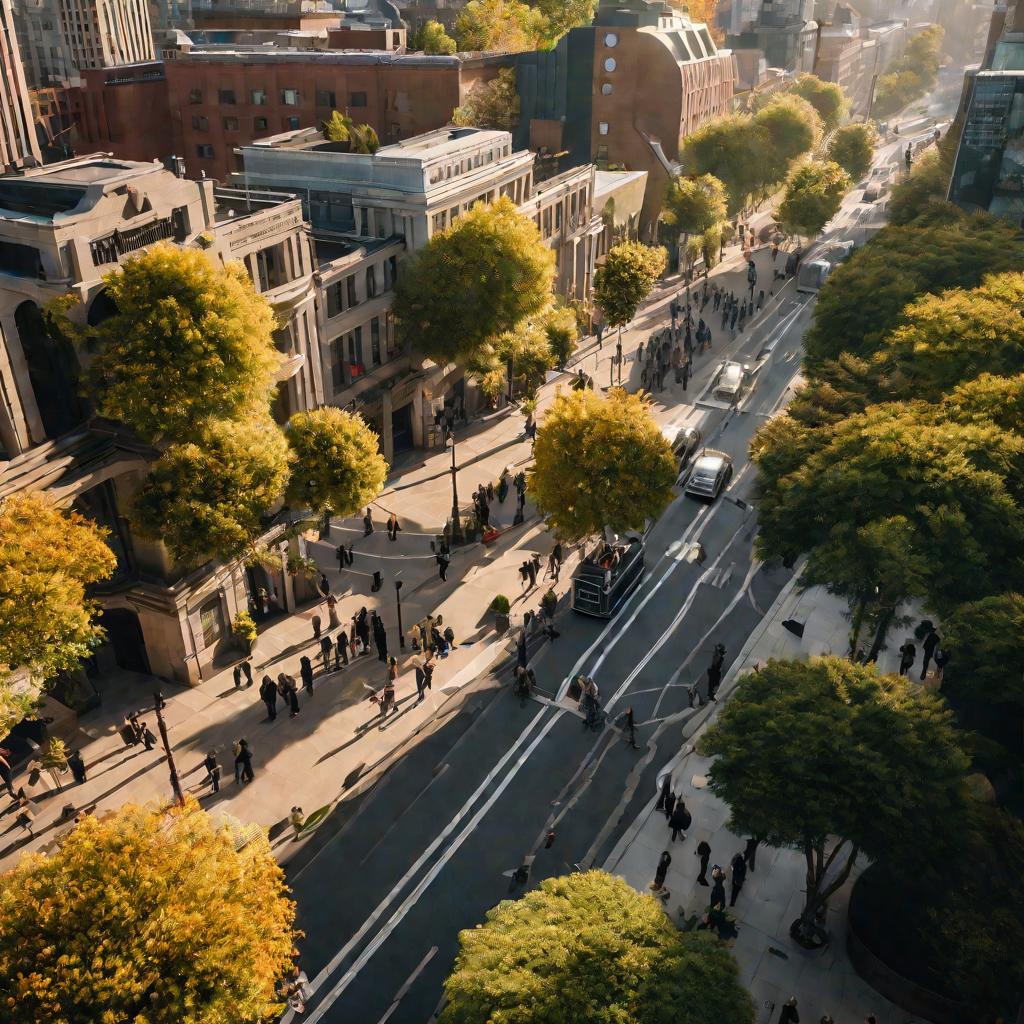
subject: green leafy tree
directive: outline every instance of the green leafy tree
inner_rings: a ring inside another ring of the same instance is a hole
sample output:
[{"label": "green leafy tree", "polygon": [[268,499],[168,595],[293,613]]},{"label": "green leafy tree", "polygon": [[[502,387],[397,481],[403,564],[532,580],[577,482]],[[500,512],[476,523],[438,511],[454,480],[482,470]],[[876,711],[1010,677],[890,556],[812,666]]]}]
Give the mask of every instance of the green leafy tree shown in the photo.
[{"label": "green leafy tree", "polygon": [[841,125],[848,112],[848,100],[840,87],[836,83],[826,82],[814,75],[805,73],[800,75],[793,85],[788,88],[790,92],[808,101],[816,110],[820,117],[825,131],[833,131]]},{"label": "green leafy tree", "polygon": [[896,60],[877,81],[872,109],[873,116],[884,117],[897,112],[911,102],[921,97],[935,82],[940,64],[944,29],[934,23],[912,37],[901,57]]},{"label": "green leafy tree", "polygon": [[943,644],[950,652],[951,662],[944,675],[943,687],[970,694],[992,703],[1007,702],[1024,706],[1024,646],[1019,642],[1024,630],[1024,597],[1019,593],[1005,593],[990,596],[958,606],[942,624]]},{"label": "green leafy tree", "polygon": [[[77,512],[64,512],[39,492],[20,492],[0,501],[0,735],[6,735],[31,709],[45,680],[75,668],[104,637],[95,602],[87,596],[87,587],[112,576],[117,561],[105,542],[106,532]],[[11,686],[10,672],[25,668],[31,681],[27,687]]]},{"label": "green leafy tree", "polygon": [[463,52],[489,51],[520,52],[542,48],[549,29],[543,14],[520,0],[471,0],[462,9],[455,22],[454,31],[459,50]]},{"label": "green leafy tree", "polygon": [[883,338],[902,322],[903,309],[917,296],[956,287],[975,288],[987,274],[1019,269],[1024,258],[1024,236],[1018,227],[980,213],[953,224],[939,225],[887,227],[835,271],[819,293],[812,324],[805,337],[806,361],[809,369],[844,352],[867,357],[879,349]]},{"label": "green leafy tree", "polygon": [[503,386],[511,371],[512,395],[519,394],[533,397],[544,380],[546,372],[556,366],[556,359],[542,318],[521,322],[515,329],[504,332],[482,348],[483,357],[473,367],[475,373],[487,382],[483,390],[491,397],[502,392],[493,390],[499,375]]},{"label": "green leafy tree", "polygon": [[614,388],[604,398],[589,390],[559,393],[541,422],[535,442],[535,463],[528,476],[528,486],[538,508],[548,515],[556,532],[570,540],[596,535],[606,527],[618,532],[643,528],[648,519],[657,519],[671,500],[677,469],[670,447],[641,397]]},{"label": "green leafy tree", "polygon": [[334,109],[330,118],[322,123],[321,131],[326,141],[338,143],[348,143],[352,153],[371,154],[376,152],[380,145],[376,131],[368,124],[358,124],[350,117]]},{"label": "green leafy tree", "polygon": [[597,0],[531,0],[531,6],[545,18],[545,48],[551,48],[564,35],[573,28],[589,24],[593,18]]},{"label": "green leafy tree", "polygon": [[274,315],[240,264],[217,269],[203,253],[160,242],[105,277],[108,294],[119,312],[88,332],[98,352],[89,369],[90,389],[98,414],[124,423],[146,441],[192,439],[205,419],[247,416],[264,409],[281,359],[273,343]]},{"label": "green leafy tree", "polygon": [[411,260],[397,281],[394,311],[401,336],[438,363],[471,362],[485,343],[541,311],[549,303],[554,276],[554,254],[544,245],[536,225],[505,196],[490,206],[478,204],[445,231],[435,235]]},{"label": "green leafy tree", "polygon": [[728,194],[728,216],[735,216],[744,206],[753,192],[762,186],[765,177],[757,165],[760,158],[758,133],[753,131],[751,117],[740,114],[731,114],[710,120],[686,137],[682,142],[681,162],[683,173],[688,176],[712,175],[722,182]]},{"label": "green leafy tree", "polygon": [[313,411],[296,413],[288,422],[286,437],[294,459],[285,499],[294,507],[309,508],[320,514],[330,512],[338,516],[348,516],[365,507],[381,492],[389,467],[379,450],[379,438],[359,415],[328,406]]},{"label": "green leafy tree", "polygon": [[409,48],[414,51],[421,51],[428,55],[454,55],[458,49],[455,40],[448,36],[444,27],[438,20],[430,19],[417,30],[409,44]]},{"label": "green leafy tree", "polygon": [[823,162],[806,162],[795,169],[788,178],[784,197],[776,213],[776,217],[787,232],[801,236],[810,237],[816,236],[839,210],[843,197],[851,186],[850,178],[839,165],[831,161]]},{"label": "green leafy tree", "polygon": [[829,141],[827,154],[829,159],[839,165],[854,182],[860,179],[870,170],[877,138],[873,126],[866,124],[851,124],[838,129]]},{"label": "green leafy tree", "polygon": [[[697,242],[697,249],[707,255],[707,251],[713,250],[717,256],[721,225],[726,220],[727,198],[724,184],[712,175],[702,175],[692,178],[678,176],[671,179],[667,188],[665,204],[662,214],[663,222],[686,235],[686,243],[693,235]],[[713,261],[705,261],[709,268],[713,265]]]},{"label": "green leafy tree", "polygon": [[626,241],[611,248],[594,276],[594,296],[604,314],[607,325],[620,329],[634,317],[641,303],[648,295],[667,266],[667,255],[664,249],[646,246],[641,243]]},{"label": "green leafy tree", "polygon": [[236,836],[190,801],[185,807],[154,811],[129,805],[101,821],[87,814],[50,855],[31,854],[0,879],[0,991],[8,1024],[74,1024],[81,1021],[162,1024],[229,1024],[275,1016],[283,1009],[274,988],[292,964],[294,904],[287,899],[283,875],[263,834],[251,839],[236,853]]},{"label": "green leafy tree", "polygon": [[918,221],[923,217],[938,214],[960,219],[959,207],[945,201],[952,172],[952,161],[955,154],[955,142],[954,133],[947,133],[936,148],[928,151],[916,161],[909,175],[893,187],[888,207],[890,224],[903,225]]},{"label": "green leafy tree", "polygon": [[783,93],[773,98],[755,114],[752,120],[752,128],[760,139],[758,167],[763,187],[767,189],[786,179],[795,161],[817,147],[822,136],[822,121],[813,105],[802,97],[792,93]]},{"label": "green leafy tree", "polygon": [[503,68],[498,71],[497,76],[489,81],[476,83],[469,92],[464,103],[455,109],[452,120],[455,125],[513,131],[518,124],[520,115],[520,102],[516,81],[515,69]]},{"label": "green leafy tree", "polygon": [[244,422],[220,420],[206,422],[196,442],[173,443],[158,459],[132,499],[131,520],[141,536],[163,542],[176,562],[196,566],[215,558],[228,560],[245,555],[257,557],[256,543],[263,530],[263,516],[281,498],[289,479],[290,451],[282,433],[271,420]]},{"label": "green leafy tree", "polygon": [[902,70],[881,75],[877,81],[871,110],[874,117],[884,118],[893,115],[924,94],[929,85],[917,72],[910,70]]},{"label": "green leafy tree", "polygon": [[805,904],[792,930],[795,937],[812,939],[817,933],[815,913],[847,880],[859,855],[914,866],[928,863],[949,846],[951,825],[965,814],[964,775],[969,763],[960,748],[952,716],[938,697],[913,686],[904,677],[879,675],[874,668],[836,658],[814,658],[808,661],[771,661],[743,679],[700,742],[701,753],[715,758],[709,773],[711,790],[730,806],[729,828],[734,834],[763,836],[769,844],[800,849],[806,861]]},{"label": "green leafy tree", "polygon": [[442,1024],[560,1024],[569,1020],[594,1024],[659,1024],[670,1019],[695,1024],[753,1024],[753,1002],[739,982],[737,967],[726,945],[706,932],[683,932],[674,927],[655,898],[638,892],[622,880],[597,870],[544,880],[519,900],[506,900],[488,912],[484,926],[461,931],[455,967],[444,985],[447,1002],[441,1017]]},{"label": "green leafy tree", "polygon": [[575,350],[580,331],[579,321],[576,310],[570,306],[554,305],[543,317],[543,327],[556,366],[564,366]]}]

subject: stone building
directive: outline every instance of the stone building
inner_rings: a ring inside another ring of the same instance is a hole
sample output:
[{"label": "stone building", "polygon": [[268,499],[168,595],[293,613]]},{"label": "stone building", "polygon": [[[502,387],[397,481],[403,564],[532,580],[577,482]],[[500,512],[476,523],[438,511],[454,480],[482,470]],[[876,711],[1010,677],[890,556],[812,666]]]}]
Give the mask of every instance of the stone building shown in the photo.
[{"label": "stone building", "polygon": [[238,610],[247,608],[247,595],[264,585],[286,609],[293,606],[292,580],[286,573],[211,564],[192,571],[171,564],[161,544],[142,540],[131,532],[123,510],[156,453],[115,423],[95,419],[78,385],[85,354],[47,330],[41,310],[49,301],[71,292],[80,302],[74,313],[95,326],[114,312],[103,278],[133,256],[159,240],[203,248],[215,265],[240,259],[282,323],[274,338],[284,355],[276,411],[278,418],[323,402],[315,318],[312,253],[299,202],[289,195],[216,189],[213,183],[184,180],[154,164],[132,163],[94,154],[0,178],[0,498],[23,489],[43,490],[106,526],[119,564],[113,578],[98,588],[109,640],[92,661],[92,672],[112,664],[195,683],[230,641],[230,622]]}]

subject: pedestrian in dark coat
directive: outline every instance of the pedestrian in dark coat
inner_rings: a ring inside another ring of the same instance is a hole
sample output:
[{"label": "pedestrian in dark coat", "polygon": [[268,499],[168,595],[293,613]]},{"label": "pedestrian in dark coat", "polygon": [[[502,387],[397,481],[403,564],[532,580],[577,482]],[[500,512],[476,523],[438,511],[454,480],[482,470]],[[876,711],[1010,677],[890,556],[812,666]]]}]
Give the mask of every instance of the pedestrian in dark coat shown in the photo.
[{"label": "pedestrian in dark coat", "polygon": [[744,852],[744,859],[750,872],[754,874],[757,849],[761,841],[760,837],[754,836],[747,839]]},{"label": "pedestrian in dark coat", "polygon": [[368,653],[370,632],[367,609],[363,607],[359,611],[356,623],[356,632],[362,646],[363,653]]},{"label": "pedestrian in dark coat", "polygon": [[289,679],[289,683],[287,691],[287,698],[290,708],[290,717],[293,718],[299,714],[300,708],[297,693],[297,688],[294,683],[294,680]]},{"label": "pedestrian in dark coat", "polygon": [[437,562],[439,570],[439,578],[442,582],[446,582],[446,575],[450,560],[449,556],[446,552],[442,552],[437,555]]},{"label": "pedestrian in dark coat", "polygon": [[655,809],[663,811],[665,803],[671,792],[671,773],[665,775],[659,793]]},{"label": "pedestrian in dark coat", "polygon": [[241,664],[239,663],[233,668],[233,675],[234,685],[236,689],[240,689],[242,685],[242,673]]},{"label": "pedestrian in dark coat", "polygon": [[795,996],[789,999],[783,1006],[779,1019],[778,1024],[799,1024],[800,1019],[797,1010],[797,1000]]},{"label": "pedestrian in dark coat", "polygon": [[712,872],[712,891],[710,895],[709,910],[718,907],[724,910],[726,902],[726,896],[724,886],[725,874],[720,867],[716,866]]},{"label": "pedestrian in dark coat", "polygon": [[746,863],[742,853],[737,853],[733,858],[731,864],[731,885],[730,906],[735,906],[736,900],[744,884],[746,875]]},{"label": "pedestrian in dark coat", "polygon": [[386,663],[388,655],[388,647],[386,631],[383,625],[382,619],[374,611],[372,621],[372,625],[374,637],[374,641],[378,654],[378,660]]},{"label": "pedestrian in dark coat", "polygon": [[324,600],[331,594],[331,588],[328,579],[324,573],[321,574],[317,584],[317,591]]},{"label": "pedestrian in dark coat", "polygon": [[220,787],[221,769],[215,751],[211,750],[207,754],[203,764],[208,773],[207,780],[212,786],[212,793],[218,793]]},{"label": "pedestrian in dark coat", "polygon": [[239,768],[241,778],[246,782],[250,782],[254,779],[254,774],[252,766],[252,754],[245,738],[239,740],[236,746],[235,762],[236,768],[236,781],[239,775]]},{"label": "pedestrian in dark coat", "polygon": [[268,675],[264,675],[259,692],[261,698],[266,705],[269,719],[274,720],[277,714],[276,709],[278,690],[277,686],[273,679]]},{"label": "pedestrian in dark coat", "polygon": [[676,796],[671,792],[669,792],[665,800],[664,807],[665,816],[667,821],[670,821],[677,801]]},{"label": "pedestrian in dark coat", "polygon": [[653,881],[649,887],[657,893],[664,889],[664,884],[668,869],[671,863],[671,856],[668,851],[663,851],[658,863]]},{"label": "pedestrian in dark coat", "polygon": [[86,767],[79,750],[75,748],[67,759],[67,763],[72,773],[75,782],[80,783],[87,782]]},{"label": "pedestrian in dark coat", "polygon": [[700,858],[700,871],[697,879],[698,883],[704,886],[709,886],[706,875],[709,860],[711,853],[710,845],[705,840],[701,840],[698,844],[695,853]]},{"label": "pedestrian in dark coat", "polygon": [[339,670],[343,664],[347,666],[349,663],[349,655],[348,651],[349,643],[349,639],[347,633],[342,629],[337,636],[335,648],[335,669]]},{"label": "pedestrian in dark coat", "polygon": [[909,639],[898,649],[901,656],[899,671],[899,675],[907,675],[916,658],[916,647]]},{"label": "pedestrian in dark coat", "polygon": [[157,745],[157,738],[146,723],[142,723],[141,728],[141,738],[146,750],[151,750]]},{"label": "pedestrian in dark coat", "polygon": [[[314,677],[313,668],[309,657],[305,655],[300,658],[300,674],[304,688],[311,694],[313,690],[313,681]],[[329,664],[330,652],[329,647],[325,655],[325,671]]]},{"label": "pedestrian in dark coat", "polygon": [[924,638],[923,645],[924,658],[921,675],[921,681],[926,678],[928,667],[935,654],[940,642],[940,637],[933,627]]},{"label": "pedestrian in dark coat", "polygon": [[246,687],[248,688],[253,685],[253,676],[252,672],[251,659],[248,659],[241,664],[243,674],[246,680]]},{"label": "pedestrian in dark coat", "polygon": [[689,828],[692,821],[692,817],[688,811],[682,799],[678,799],[671,815],[669,819],[668,824],[672,831],[671,837],[671,841],[675,842],[677,838],[681,833],[683,839],[686,839],[686,829]]},{"label": "pedestrian in dark coat", "polygon": [[371,509],[367,507],[366,512],[363,518],[364,536],[370,536],[374,531]]},{"label": "pedestrian in dark coat", "polygon": [[[329,634],[325,634],[319,639],[324,672],[329,671],[331,661],[333,641]],[[303,660],[309,660],[305,656]]]}]

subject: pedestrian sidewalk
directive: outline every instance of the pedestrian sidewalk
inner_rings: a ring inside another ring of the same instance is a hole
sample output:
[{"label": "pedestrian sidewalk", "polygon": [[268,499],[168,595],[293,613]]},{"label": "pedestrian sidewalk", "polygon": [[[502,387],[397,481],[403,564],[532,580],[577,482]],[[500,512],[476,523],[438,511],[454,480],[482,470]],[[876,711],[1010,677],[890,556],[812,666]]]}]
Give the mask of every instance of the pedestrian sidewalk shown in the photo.
[{"label": "pedestrian sidewalk", "polygon": [[[648,892],[662,850],[673,855],[665,884],[670,893],[665,909],[677,923],[707,911],[710,889],[698,884],[699,862],[695,848],[703,839],[712,849],[710,864],[727,868],[734,855],[743,852],[747,838],[728,831],[729,808],[707,788],[710,761],[694,751],[702,731],[734,687],[738,676],[771,658],[805,658],[825,654],[846,655],[850,634],[845,603],[817,587],[802,594],[793,576],[731,667],[719,691],[719,703],[695,709],[683,720],[681,753],[658,774],[658,786],[670,772],[672,791],[684,801],[694,820],[685,838],[673,843],[663,812],[656,810],[657,791],[651,793],[649,805],[636,819],[607,858],[604,869],[621,876],[643,892]],[[846,955],[846,915],[850,891],[863,863],[830,902],[827,922],[833,938],[824,950],[809,952],[791,940],[788,927],[802,909],[806,867],[800,851],[761,846],[732,912],[738,933],[733,945],[743,983],[754,996],[757,1024],[775,1022],[785,1000],[797,996],[801,1020],[815,1023],[826,1013],[839,1022],[859,1022],[872,1012],[882,1024],[905,1024],[910,1015],[881,996],[856,974]],[[880,671],[897,671],[899,634],[894,633],[878,661]],[[789,620],[804,625],[802,638],[782,625]]]}]

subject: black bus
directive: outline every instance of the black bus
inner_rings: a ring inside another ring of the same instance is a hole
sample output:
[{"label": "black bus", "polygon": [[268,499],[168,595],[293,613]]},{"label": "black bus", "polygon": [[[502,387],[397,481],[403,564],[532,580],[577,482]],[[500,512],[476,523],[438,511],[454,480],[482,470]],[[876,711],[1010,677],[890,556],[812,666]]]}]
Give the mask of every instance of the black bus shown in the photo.
[{"label": "black bus", "polygon": [[572,575],[572,608],[579,613],[606,618],[614,614],[642,579],[644,566],[644,540],[638,535],[630,535],[613,543],[601,541],[583,560]]}]

